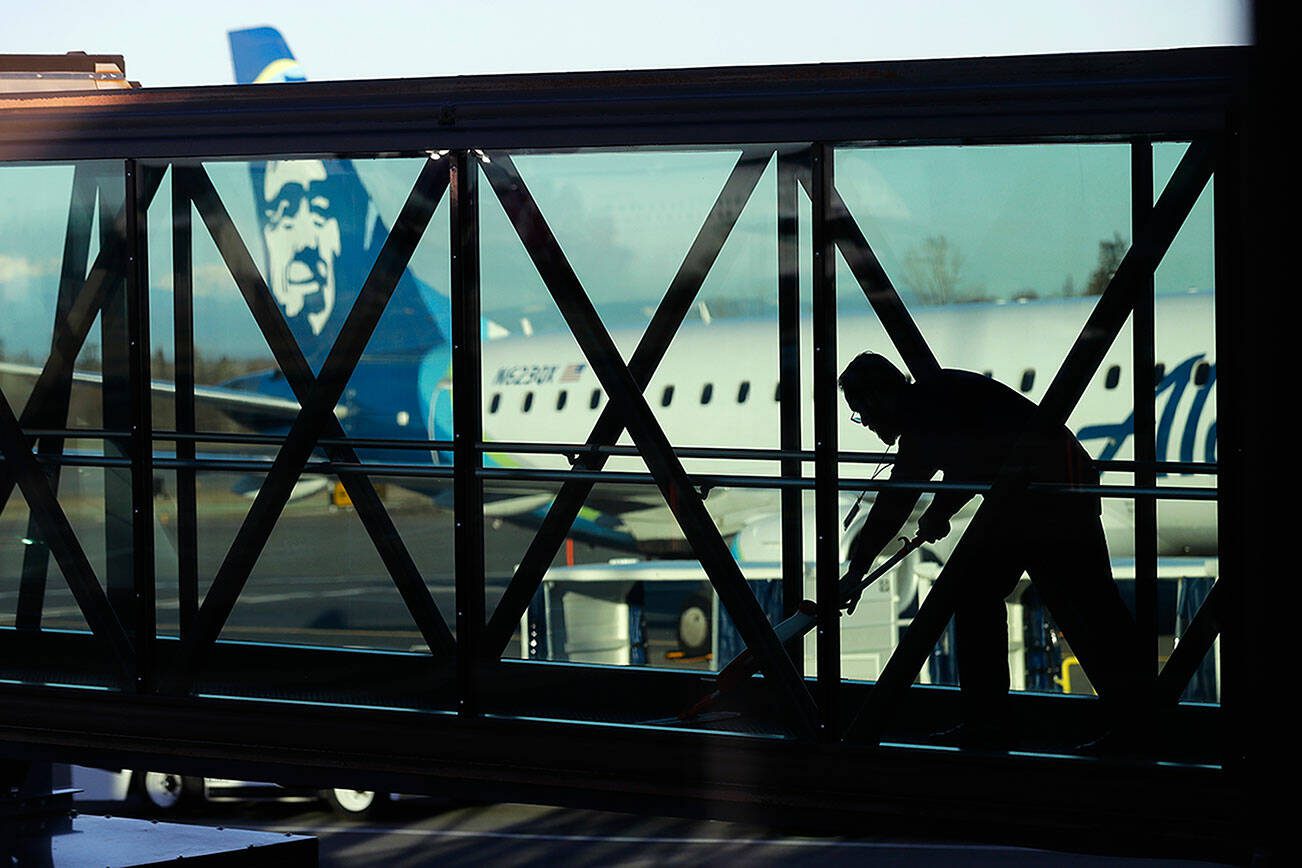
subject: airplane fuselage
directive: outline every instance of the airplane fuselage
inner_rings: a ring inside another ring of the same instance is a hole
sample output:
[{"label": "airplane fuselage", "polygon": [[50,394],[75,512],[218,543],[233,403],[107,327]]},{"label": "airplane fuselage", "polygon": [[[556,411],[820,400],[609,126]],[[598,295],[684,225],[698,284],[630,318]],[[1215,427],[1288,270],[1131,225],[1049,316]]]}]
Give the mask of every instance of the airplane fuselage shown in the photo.
[{"label": "airplane fuselage", "polygon": [[[674,446],[779,448],[778,347],[776,321],[739,320],[686,325],[679,331],[644,395]],[[594,371],[568,333],[490,340],[483,347],[484,439],[502,442],[583,443],[607,400]],[[985,373],[1038,401],[1044,394],[1089,314],[1094,298],[1007,304],[977,304],[919,309],[914,318],[942,365]],[[1157,460],[1215,463],[1215,362],[1213,348],[1211,293],[1160,298],[1157,309]],[[1128,328],[1118,337],[1068,423],[1096,459],[1123,460],[1133,457],[1132,351]],[[1172,500],[1161,503],[1160,537],[1163,554],[1215,553],[1215,509],[1211,504]],[[838,323],[838,370],[866,348],[895,356],[875,315],[843,312]],[[1114,555],[1133,551],[1133,500],[1109,497],[1104,513]],[[777,462],[686,459],[688,471],[766,475],[777,474]],[[843,406],[837,439],[843,451],[882,451],[886,448],[871,432],[852,422]],[[569,465],[561,456],[510,455],[509,464],[561,468]],[[624,357],[630,356],[641,335],[637,329],[611,332]],[[1214,485],[1209,476],[1169,475],[1160,479],[1163,485]],[[614,457],[607,466],[613,470],[645,470],[639,459]],[[754,514],[756,497],[731,499],[738,513]],[[845,464],[841,475],[866,478],[874,468]],[[811,412],[803,417],[802,444],[808,449],[813,439]],[[807,367],[802,382],[801,407],[813,408]],[[808,319],[802,333],[803,357],[808,357],[812,339]],[[724,533],[737,529],[737,522],[715,512]],[[1109,473],[1104,482],[1128,483],[1130,474]]]}]

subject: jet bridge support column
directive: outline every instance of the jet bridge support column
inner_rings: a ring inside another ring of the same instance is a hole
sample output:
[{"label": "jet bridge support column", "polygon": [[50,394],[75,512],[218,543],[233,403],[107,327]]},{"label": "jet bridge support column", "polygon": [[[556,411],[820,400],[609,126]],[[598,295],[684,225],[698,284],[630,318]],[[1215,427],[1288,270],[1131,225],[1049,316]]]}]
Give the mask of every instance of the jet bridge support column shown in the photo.
[{"label": "jet bridge support column", "polygon": [[451,213],[450,222],[453,394],[455,565],[458,712],[464,716],[475,716],[479,710],[477,672],[485,623],[483,481],[479,474],[482,466],[482,382],[481,375],[478,192],[478,162],[474,154],[463,150],[443,158],[453,160],[449,185]]},{"label": "jet bridge support column", "polygon": [[149,175],[161,175],[163,169],[145,165],[136,160],[127,160],[125,176],[126,242],[128,246],[125,271],[126,363],[128,394],[126,416],[129,421],[129,449],[128,512],[132,559],[131,584],[131,633],[135,651],[134,689],[147,693],[154,689],[156,630],[156,585],[155,581],[153,435],[150,347],[151,342],[147,227],[149,195]]},{"label": "jet bridge support column", "polygon": [[[1183,689],[1222,631],[1223,705],[1228,737],[1222,740],[1224,767],[1237,773],[1265,775],[1281,745],[1271,742],[1273,722],[1280,719],[1275,703],[1279,688],[1274,665],[1286,656],[1270,653],[1272,638],[1291,632],[1281,628],[1279,611],[1292,612],[1278,592],[1278,527],[1271,526],[1272,515],[1287,514],[1268,493],[1249,492],[1245,480],[1261,480],[1279,472],[1278,462],[1291,446],[1279,443],[1293,428],[1267,416],[1280,406],[1269,371],[1283,342],[1272,341],[1267,323],[1293,322],[1292,318],[1281,317],[1268,299],[1281,270],[1261,266],[1273,257],[1278,266],[1282,238],[1268,238],[1268,223],[1278,227],[1277,211],[1263,210],[1246,197],[1264,192],[1244,187],[1248,177],[1273,186],[1286,170],[1281,160],[1264,166],[1249,161],[1243,137],[1262,135],[1263,114],[1241,127],[1242,105],[1235,104],[1222,143],[1226,156],[1218,170],[1214,192],[1215,302],[1219,442],[1231,447],[1219,453],[1217,530],[1221,565],[1237,565],[1239,570],[1220,575],[1188,628],[1191,634],[1205,630],[1201,654],[1186,642],[1190,658],[1178,672]],[[1255,816],[1274,817],[1276,799],[1259,784],[1254,790],[1263,801]],[[1264,99],[1253,107],[1259,113],[1266,107]],[[1262,93],[1260,82],[1248,93]]]},{"label": "jet bridge support column", "polygon": [[197,473],[193,463],[196,458],[196,419],[194,352],[194,316],[192,238],[192,205],[182,186],[174,181],[171,200],[172,232],[175,398],[176,456],[181,465],[176,471],[177,544],[178,594],[178,630],[181,637],[189,637],[199,616],[197,553],[198,549],[197,506]]},{"label": "jet bridge support column", "polygon": [[814,406],[816,574],[818,618],[817,637],[818,695],[821,713],[820,736],[831,742],[839,738],[839,699],[841,691],[839,560],[840,525],[839,511],[837,411],[836,254],[828,206],[834,181],[833,149],[825,144],[816,144],[811,153],[811,212],[813,257],[812,304],[814,313],[812,370]]},{"label": "jet bridge support column", "polygon": [[[809,154],[807,148],[796,151],[779,150],[777,158],[777,226],[780,414],[780,447],[784,453],[798,453],[802,448],[802,426],[800,336],[800,254],[799,248],[798,167],[808,164]],[[781,493],[781,548],[784,616],[793,615],[804,596],[803,491],[797,488],[782,488]],[[802,475],[803,462],[797,458],[782,458],[780,468],[783,478],[796,478]],[[803,673],[804,654],[802,645],[791,650],[793,659]]]},{"label": "jet bridge support column", "polygon": [[[134,208],[129,207],[125,186],[130,183],[125,171],[128,162],[116,164],[120,170],[102,175],[99,190],[99,232],[101,249],[117,248],[119,266],[113,274],[100,311],[100,362],[102,381],[102,427],[109,432],[128,432],[132,426],[129,366],[130,353],[126,274],[135,266],[130,245],[132,231],[137,228]],[[102,470],[104,520],[105,574],[102,578],[111,604],[128,635],[134,635],[136,625],[132,512],[132,492],[131,469],[121,466],[109,466]],[[103,444],[104,455],[112,459],[129,460],[131,451],[120,439],[106,438]],[[113,219],[120,213],[124,216],[121,221]]]},{"label": "jet bridge support column", "polygon": [[[1134,455],[1136,464],[1135,486],[1153,490],[1158,482],[1154,466],[1156,459],[1155,364],[1155,281],[1150,273],[1138,286],[1132,328],[1133,370]],[[1157,503],[1154,497],[1140,496],[1135,501],[1135,617],[1141,640],[1139,644],[1143,658],[1135,662],[1152,676],[1156,676],[1158,666],[1157,559]],[[1153,210],[1153,146],[1147,140],[1131,143],[1131,173],[1132,237],[1136,236],[1151,217]]]}]

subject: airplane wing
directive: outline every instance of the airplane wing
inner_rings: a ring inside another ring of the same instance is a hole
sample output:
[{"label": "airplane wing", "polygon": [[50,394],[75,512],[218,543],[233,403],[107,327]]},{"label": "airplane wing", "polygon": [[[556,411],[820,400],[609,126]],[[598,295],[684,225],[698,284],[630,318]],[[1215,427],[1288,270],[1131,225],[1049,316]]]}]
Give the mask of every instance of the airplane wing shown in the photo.
[{"label": "airplane wing", "polygon": [[[195,401],[202,406],[210,407],[242,422],[256,420],[263,423],[255,427],[289,427],[301,408],[297,401],[244,390],[220,386],[195,385]],[[0,375],[34,383],[42,372],[42,367],[26,364],[0,361]],[[103,385],[102,373],[93,371],[74,371],[71,378],[75,384],[98,387]],[[169,381],[151,380],[151,391],[154,395],[175,398],[176,384]]]},{"label": "airplane wing", "polygon": [[[220,386],[197,386],[195,390],[196,404],[219,412],[244,424],[254,423],[261,429],[288,429],[301,409],[296,401]],[[40,376],[42,369],[35,365],[0,361],[0,381],[17,380],[31,386]],[[296,483],[290,499],[297,500],[324,490],[330,481],[320,474],[307,473]],[[239,476],[232,484],[233,491],[251,499],[256,495],[262,479],[262,475]],[[96,371],[73,371],[72,380],[75,385],[96,388],[102,387],[104,377]],[[151,392],[156,397],[175,398],[176,386],[173,382],[151,380]],[[209,453],[208,457],[226,461],[250,460],[267,461],[267,454],[252,456],[227,452]],[[156,458],[173,458],[175,453],[155,451]],[[65,454],[78,454],[76,450],[65,450]]]}]

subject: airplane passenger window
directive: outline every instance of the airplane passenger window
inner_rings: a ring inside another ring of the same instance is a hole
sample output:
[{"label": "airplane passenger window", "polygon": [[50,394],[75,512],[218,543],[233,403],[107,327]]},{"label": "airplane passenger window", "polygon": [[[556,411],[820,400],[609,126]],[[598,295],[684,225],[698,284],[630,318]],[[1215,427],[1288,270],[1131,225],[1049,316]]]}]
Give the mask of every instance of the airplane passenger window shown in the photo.
[{"label": "airplane passenger window", "polygon": [[737,403],[745,403],[748,397],[750,389],[750,383],[747,381],[743,381],[739,386],[737,398]]},{"label": "airplane passenger window", "polygon": [[702,405],[710,403],[712,396],[713,386],[709,382],[703,386],[700,401]]},{"label": "airplane passenger window", "polygon": [[500,405],[501,395],[500,393],[495,393],[490,400],[489,413],[493,414],[497,413]]},{"label": "airplane passenger window", "polygon": [[567,401],[567,390],[561,390],[558,394],[557,398],[556,409],[558,411],[563,410]]},{"label": "airplane passenger window", "polygon": [[1114,365],[1107,369],[1105,380],[1105,389],[1114,389],[1118,385],[1120,378],[1120,366]]},{"label": "airplane passenger window", "polygon": [[1206,384],[1210,377],[1210,363],[1206,362],[1202,362],[1196,367],[1193,381],[1195,385],[1202,386]]},{"label": "airplane passenger window", "polygon": [[600,403],[602,393],[600,389],[594,389],[590,398],[590,409],[596,410]]},{"label": "airplane passenger window", "polygon": [[525,394],[522,406],[522,412],[526,413],[530,411],[533,403],[533,393],[530,391]]},{"label": "airplane passenger window", "polygon": [[661,402],[661,407],[666,407],[670,406],[673,396],[674,390],[674,386],[670,385],[665,387],[662,393]]},{"label": "airplane passenger window", "polygon": [[1034,369],[1028,369],[1023,372],[1020,386],[1020,390],[1024,393],[1030,392],[1034,385],[1035,377],[1035,373]]}]

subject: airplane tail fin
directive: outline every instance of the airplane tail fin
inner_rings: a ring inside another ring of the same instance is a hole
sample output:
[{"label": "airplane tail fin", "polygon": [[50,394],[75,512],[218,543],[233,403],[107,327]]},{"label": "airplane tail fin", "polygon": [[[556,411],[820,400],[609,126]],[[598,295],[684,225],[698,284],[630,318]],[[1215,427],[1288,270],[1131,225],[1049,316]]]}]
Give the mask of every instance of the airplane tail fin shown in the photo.
[{"label": "airplane tail fin", "polygon": [[[301,350],[314,371],[321,368],[390,230],[352,160],[327,158],[258,161],[249,163],[251,189],[265,254],[265,277]],[[405,408],[437,403],[438,385],[450,376],[450,300],[408,268],[402,272],[384,314],[367,345],[366,356],[382,361],[390,385],[378,384],[369,390],[372,402],[393,391],[392,382],[409,383],[418,395],[394,395],[395,407],[410,415]],[[228,33],[237,83],[301,82],[307,80],[280,33],[269,26]],[[450,408],[431,406],[428,416],[431,437],[450,439]],[[411,367],[410,377],[398,372]]]},{"label": "airplane tail fin", "polygon": [[[249,163],[250,180],[263,243],[268,283],[298,343],[315,370],[325,359],[389,230],[351,159],[291,159]],[[449,301],[407,270],[402,274],[381,324],[367,347],[371,354],[417,356],[446,340]],[[239,83],[269,83],[307,80],[282,35],[273,27],[257,27],[228,33],[236,79]]]},{"label": "airplane tail fin", "polygon": [[228,33],[236,84],[246,84],[276,82],[296,82],[305,81],[306,77],[280,32],[274,28],[266,26],[232,31]]}]

